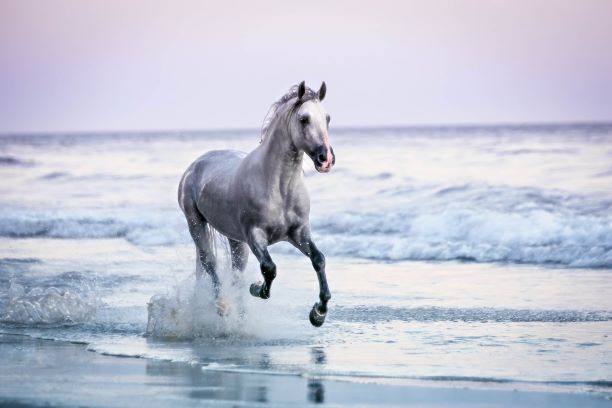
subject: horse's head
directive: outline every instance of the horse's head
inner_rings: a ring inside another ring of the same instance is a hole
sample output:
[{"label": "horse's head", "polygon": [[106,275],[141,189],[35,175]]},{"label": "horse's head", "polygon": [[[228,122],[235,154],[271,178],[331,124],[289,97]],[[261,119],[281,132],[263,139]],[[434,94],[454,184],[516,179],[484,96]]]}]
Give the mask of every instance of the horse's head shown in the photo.
[{"label": "horse's head", "polygon": [[329,172],[335,163],[335,156],[329,141],[328,130],[330,118],[321,103],[325,96],[326,92],[326,85],[324,81],[316,94],[306,87],[303,81],[298,87],[297,102],[296,108],[291,118],[289,126],[291,137],[295,146],[304,151],[312,160],[318,172]]}]

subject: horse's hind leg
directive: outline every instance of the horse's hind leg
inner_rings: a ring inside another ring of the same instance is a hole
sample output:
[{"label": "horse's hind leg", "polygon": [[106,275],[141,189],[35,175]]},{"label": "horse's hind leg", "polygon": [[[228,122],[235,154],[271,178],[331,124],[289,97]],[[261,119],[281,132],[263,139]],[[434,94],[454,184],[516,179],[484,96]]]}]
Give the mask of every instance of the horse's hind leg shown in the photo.
[{"label": "horse's hind leg", "polygon": [[216,298],[220,291],[220,284],[218,276],[216,272],[216,258],[214,250],[214,246],[213,237],[207,222],[197,209],[186,205],[185,211],[185,215],[187,219],[189,230],[196,247],[196,277],[198,280],[202,278],[205,272],[211,277]]},{"label": "horse's hind leg", "polygon": [[232,268],[234,274],[233,279],[233,284],[237,285],[241,278],[246,266],[248,259],[248,244],[228,238],[230,249],[231,260]]},{"label": "horse's hind leg", "polygon": [[[242,288],[243,280],[243,273],[246,268],[249,254],[248,244],[228,238],[230,250],[232,270],[232,286],[238,289]],[[246,311],[243,297],[238,295],[236,299],[237,305],[237,310],[238,316],[243,317],[246,315]]]},{"label": "horse's hind leg", "polygon": [[231,258],[232,268],[237,271],[242,272],[245,270],[248,259],[248,246],[246,243],[238,241],[228,238],[229,243],[231,252]]}]

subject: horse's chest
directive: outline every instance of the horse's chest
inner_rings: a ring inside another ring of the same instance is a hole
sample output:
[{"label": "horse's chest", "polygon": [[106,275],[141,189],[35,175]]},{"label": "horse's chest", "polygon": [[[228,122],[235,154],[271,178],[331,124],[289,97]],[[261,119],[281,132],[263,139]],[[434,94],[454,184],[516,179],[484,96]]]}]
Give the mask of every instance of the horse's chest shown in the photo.
[{"label": "horse's chest", "polygon": [[302,217],[300,211],[292,206],[280,205],[267,207],[265,211],[258,213],[262,217],[258,219],[259,228],[263,229],[271,242],[275,242],[285,240],[291,231],[296,225],[300,225]]}]

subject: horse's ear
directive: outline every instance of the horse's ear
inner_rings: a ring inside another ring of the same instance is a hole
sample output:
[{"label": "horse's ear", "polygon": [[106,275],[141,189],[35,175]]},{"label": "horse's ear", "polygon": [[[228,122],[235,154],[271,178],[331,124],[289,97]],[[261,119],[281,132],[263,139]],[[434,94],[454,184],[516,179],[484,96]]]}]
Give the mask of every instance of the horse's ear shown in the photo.
[{"label": "horse's ear", "polygon": [[326,94],[326,85],[325,81],[323,81],[320,88],[318,92],[318,99],[322,102]]},{"label": "horse's ear", "polygon": [[300,99],[301,100],[304,95],[306,90],[305,81],[303,81],[299,84],[298,89],[298,99]]}]

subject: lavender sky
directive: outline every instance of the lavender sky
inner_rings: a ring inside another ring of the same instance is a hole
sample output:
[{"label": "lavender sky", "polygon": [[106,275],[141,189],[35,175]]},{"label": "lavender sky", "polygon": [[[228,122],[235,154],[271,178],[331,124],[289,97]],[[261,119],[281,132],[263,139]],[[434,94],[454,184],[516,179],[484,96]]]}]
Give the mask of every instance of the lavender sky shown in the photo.
[{"label": "lavender sky", "polygon": [[221,1],[62,1],[0,0],[0,133],[75,131],[258,128],[270,104],[284,93],[289,86],[303,79],[316,88],[324,78],[329,86],[325,104],[336,126],[599,121],[612,121],[612,0],[424,1],[263,1],[243,2]]}]

